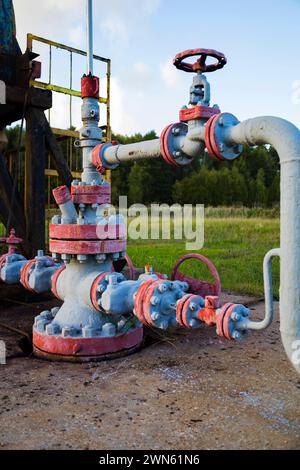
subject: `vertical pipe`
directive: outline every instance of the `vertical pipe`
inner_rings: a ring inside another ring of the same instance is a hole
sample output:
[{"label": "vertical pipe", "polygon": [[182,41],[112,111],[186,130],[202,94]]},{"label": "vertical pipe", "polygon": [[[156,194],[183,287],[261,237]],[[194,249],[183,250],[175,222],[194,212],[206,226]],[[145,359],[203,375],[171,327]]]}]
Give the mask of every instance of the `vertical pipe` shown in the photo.
[{"label": "vertical pipe", "polygon": [[300,228],[300,147],[300,131],[292,124],[280,118],[266,116],[247,120],[229,129],[227,142],[238,144],[248,144],[252,145],[271,144],[280,156],[281,173],[280,234],[280,327],[282,340],[286,353],[296,369],[300,374],[300,244],[299,240]]},{"label": "vertical pipe", "polygon": [[87,75],[91,74],[92,76],[93,74],[93,0],[87,0]]},{"label": "vertical pipe", "polygon": [[[73,58],[72,51],[70,51],[70,90],[72,90],[73,82],[72,71],[73,73]],[[72,94],[70,94],[69,102],[69,106],[70,120],[69,118],[70,124],[70,129],[72,129]]]}]

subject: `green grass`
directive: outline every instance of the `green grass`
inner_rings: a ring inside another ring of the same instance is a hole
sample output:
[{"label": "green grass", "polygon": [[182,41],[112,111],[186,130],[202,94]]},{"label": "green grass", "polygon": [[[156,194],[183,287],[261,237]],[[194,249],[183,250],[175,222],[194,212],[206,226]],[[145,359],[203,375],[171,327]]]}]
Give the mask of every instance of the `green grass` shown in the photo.
[{"label": "green grass", "polygon": [[[223,215],[223,217],[213,217],[213,210],[205,219],[205,240],[203,248],[198,252],[208,257],[215,265],[219,272],[223,288],[232,292],[259,296],[263,295],[263,287],[262,264],[265,253],[272,248],[279,246],[279,218],[270,218],[267,212],[264,217],[259,218],[245,213],[243,217],[238,217],[238,212],[232,212],[231,208],[226,209],[222,213],[217,207],[214,213]],[[128,253],[137,267],[142,267],[149,263],[153,266],[154,270],[170,275],[173,267],[178,258],[187,253],[185,246],[185,241],[170,240],[152,240],[128,240]],[[208,270],[204,265],[194,260],[189,260],[181,268],[182,272],[204,280],[211,280]],[[279,281],[279,261],[275,258],[273,265],[274,296],[278,295]],[[232,217],[228,217],[231,212]]]},{"label": "green grass", "polygon": [[[199,252],[212,260],[219,272],[223,288],[232,292],[259,296],[263,295],[263,285],[262,264],[265,253],[272,248],[279,246],[279,219],[253,218],[247,219],[243,218],[205,218],[205,240],[203,248]],[[128,240],[128,253],[136,266],[142,267],[147,263],[151,264],[154,270],[170,275],[172,268],[179,257],[186,253],[185,246],[185,241],[167,240],[142,240],[134,241]],[[207,268],[195,260],[191,260],[182,265],[181,271],[185,273],[204,280],[211,280]],[[273,265],[274,296],[277,296],[279,285],[279,263],[275,258]]]}]

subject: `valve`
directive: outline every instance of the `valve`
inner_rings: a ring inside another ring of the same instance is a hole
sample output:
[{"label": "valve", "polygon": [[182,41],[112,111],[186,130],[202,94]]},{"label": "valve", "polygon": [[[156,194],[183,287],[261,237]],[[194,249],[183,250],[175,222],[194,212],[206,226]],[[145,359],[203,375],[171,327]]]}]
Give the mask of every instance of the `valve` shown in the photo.
[{"label": "valve", "polygon": [[[224,67],[227,62],[227,60],[223,53],[214,50],[206,49],[190,49],[176,55],[173,62],[174,66],[178,69],[187,72],[191,72],[196,74],[193,79],[192,85],[190,89],[190,99],[188,103],[192,105],[192,109],[185,106],[180,110],[180,122],[186,122],[204,119],[208,119],[220,113],[218,105],[210,106],[210,86],[205,75],[202,74],[205,72],[212,72]],[[196,56],[200,57],[193,63],[186,62],[185,59]],[[209,57],[217,58],[217,62],[210,64],[205,63]]]},{"label": "valve", "polygon": [[[193,49],[187,50],[177,54],[173,62],[175,67],[180,70],[187,72],[195,72],[193,73],[201,72],[199,73],[213,72],[224,67],[227,62],[227,60],[224,54],[215,50],[198,48],[199,49]],[[186,58],[197,56],[200,57],[192,64],[184,61]],[[213,64],[206,64],[207,57],[212,57],[218,60]]]}]

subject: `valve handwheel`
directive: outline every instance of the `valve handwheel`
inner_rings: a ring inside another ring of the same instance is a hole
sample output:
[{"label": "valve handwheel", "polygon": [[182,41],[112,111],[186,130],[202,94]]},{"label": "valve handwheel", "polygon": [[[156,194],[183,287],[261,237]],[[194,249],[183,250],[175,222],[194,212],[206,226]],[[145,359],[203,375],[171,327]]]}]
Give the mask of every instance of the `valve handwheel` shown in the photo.
[{"label": "valve handwheel", "polygon": [[[191,49],[177,54],[173,62],[175,67],[180,70],[187,72],[199,72],[204,73],[209,72],[213,72],[224,67],[227,62],[227,60],[224,54],[215,50],[205,49]],[[195,56],[199,56],[198,60],[192,64],[184,61],[185,59]],[[217,59],[217,62],[210,64],[206,64],[206,60],[210,57]]]}]

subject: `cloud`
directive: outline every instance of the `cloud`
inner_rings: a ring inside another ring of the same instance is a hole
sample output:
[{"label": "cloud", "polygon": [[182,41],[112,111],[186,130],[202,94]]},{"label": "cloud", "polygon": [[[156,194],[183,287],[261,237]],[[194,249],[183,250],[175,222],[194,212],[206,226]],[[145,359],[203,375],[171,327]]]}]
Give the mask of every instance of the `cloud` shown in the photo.
[{"label": "cloud", "polygon": [[[130,107],[128,102],[128,98],[126,92],[122,86],[121,82],[117,77],[112,77],[111,82],[111,124],[113,131],[125,134],[130,134],[135,132],[139,128],[138,123],[130,111]],[[102,111],[102,115],[100,121],[101,124],[104,123],[104,116]],[[103,89],[106,86],[106,78],[102,82]]]},{"label": "cloud", "polygon": [[82,48],[83,43],[84,45],[85,37],[85,33],[84,29],[82,25],[78,24],[77,26],[71,27],[68,33],[68,37],[73,46],[78,48]]},{"label": "cloud", "polygon": [[159,7],[161,0],[110,0],[109,7],[103,1],[102,21],[100,21],[100,28],[104,35],[108,35],[110,40],[113,41],[117,39],[119,41],[128,42],[134,33],[135,29],[139,26],[143,19],[154,14]]},{"label": "cloud", "polygon": [[[85,49],[85,0],[14,0],[17,26],[17,36],[23,51],[26,45],[26,34],[30,32],[38,36],[45,37],[64,44],[70,44],[80,49]],[[158,77],[147,63],[139,61],[129,65],[127,58],[125,72],[123,66],[125,62],[120,61],[120,75],[113,75],[111,82],[111,110],[112,126],[115,132],[127,133],[148,130],[148,123],[152,97],[157,91]],[[105,56],[105,50],[118,47],[123,55],[129,42],[138,34],[142,33],[149,17],[155,13],[160,6],[161,0],[112,0],[108,3],[104,0],[94,0],[94,11],[95,52]],[[69,98],[61,94],[53,93],[53,107],[51,113],[51,125],[54,127],[69,128]],[[68,71],[69,57],[64,53],[53,48],[52,83],[63,86],[68,86]],[[34,43],[35,52],[39,53],[43,72],[42,81],[48,81],[48,72],[49,56],[48,47]],[[80,76],[85,70],[84,58],[77,58],[74,54],[73,61],[73,67],[74,75],[73,86],[79,90]],[[78,128],[81,124],[80,100],[73,99],[73,123]],[[104,124],[105,107],[101,105],[101,124]],[[101,83],[102,95],[106,86],[104,79]],[[102,66],[100,76],[106,72]],[[143,112],[148,105],[148,112]],[[99,51],[98,44],[102,45]]]},{"label": "cloud", "polygon": [[181,75],[175,67],[174,67],[172,58],[168,58],[165,62],[160,65],[160,69],[161,77],[165,85],[174,89],[182,89],[183,83],[183,79],[182,81]]},{"label": "cloud", "polygon": [[18,41],[23,49],[26,47],[26,36],[29,32],[43,37],[47,37],[55,40],[58,38],[67,38],[68,31],[75,25],[78,25],[83,15],[83,0],[43,0],[42,2],[39,0],[14,0],[14,6],[16,18],[17,34]]}]

